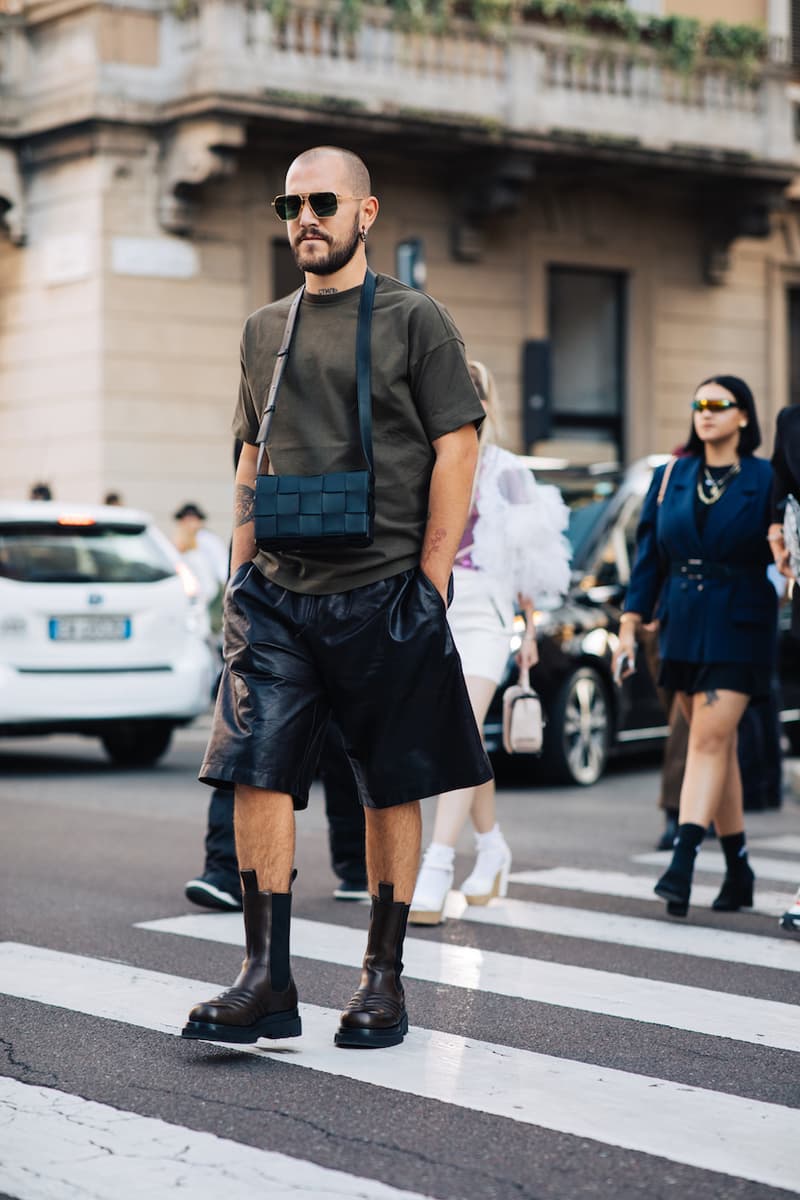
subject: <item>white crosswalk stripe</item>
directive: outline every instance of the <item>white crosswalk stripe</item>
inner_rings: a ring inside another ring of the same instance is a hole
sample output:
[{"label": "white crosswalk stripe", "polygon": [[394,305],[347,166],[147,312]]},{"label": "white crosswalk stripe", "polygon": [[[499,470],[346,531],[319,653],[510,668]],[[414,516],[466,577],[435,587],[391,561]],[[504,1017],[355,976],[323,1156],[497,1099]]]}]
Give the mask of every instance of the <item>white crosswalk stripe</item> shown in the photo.
[{"label": "white crosswalk stripe", "polygon": [[[448,985],[697,1032],[800,1052],[800,1024],[795,1006],[620,974],[406,937],[404,959],[406,976]],[[292,925],[292,950],[298,956],[359,968],[364,950],[364,932],[296,918]],[[242,943],[241,919],[234,914],[191,916],[144,923],[141,928],[237,945]]]},{"label": "white crosswalk stripe", "polygon": [[[664,907],[664,902],[654,894],[653,889],[657,875],[631,875],[626,872],[560,867],[513,872],[510,877],[511,881],[519,884],[650,901]],[[770,916],[778,916],[786,910],[793,898],[793,890],[777,891],[766,891],[757,887],[753,912]],[[697,883],[692,886],[691,903],[696,907],[709,907],[719,890],[719,886]]]},{"label": "white crosswalk stripe", "polygon": [[[415,1027],[402,1046],[370,1054],[336,1049],[331,1042],[338,1015],[330,1009],[303,1005],[304,1037],[277,1047],[240,1046],[239,1051],[385,1088],[652,1155],[688,1165],[796,1192],[800,1191],[794,1151],[800,1135],[800,1112],[794,1109],[645,1076]],[[0,944],[0,993],[173,1035],[191,1004],[216,990],[219,985],[162,974],[126,965],[11,943]]]},{"label": "white crosswalk stripe", "polygon": [[798,876],[800,876],[800,835],[784,834],[780,835],[748,839],[750,845],[759,851],[768,850],[783,852],[787,854],[794,854],[798,856]]},{"label": "white crosswalk stripe", "polygon": [[[800,1136],[800,1110],[748,1097],[550,1055],[417,1026],[412,1002],[412,1029],[402,1046],[370,1054],[333,1047],[338,1011],[302,1004],[303,1038],[236,1048],[238,1052],[346,1079],[359,1086],[385,1089],[659,1158],[800,1194],[796,1149]],[[661,911],[650,918],[513,897],[475,908],[451,891],[446,908],[448,919],[476,927],[526,931],[534,935],[521,956],[456,944],[429,929],[423,938],[410,928],[405,945],[405,975],[444,987],[616,1018],[658,1031],[670,1029],[752,1046],[800,1053],[800,1023],[796,1006],[737,992],[731,981],[723,992],[671,982],[668,967],[651,979],[646,968],[632,975],[552,961],[552,941],[538,942],[537,933],[711,962],[770,970],[777,981],[800,969],[800,939],[763,933],[764,922],[733,931],[701,924],[702,911],[719,889],[700,882],[694,886],[689,921],[668,921]],[[199,1200],[248,1200],[256,1190],[277,1200],[306,1196],[346,1200],[427,1200],[420,1192],[402,1191],[367,1179],[30,1084],[0,1077],[0,1122],[7,1145],[0,1152],[0,1191],[22,1200],[61,1200],[91,1195],[98,1200],[131,1200],[181,1189]],[[191,1005],[225,986],[44,948],[0,942],[0,994],[175,1037]],[[514,883],[597,896],[609,911],[616,897],[661,902],[651,893],[655,876],[636,869],[664,864],[664,854],[635,855],[632,872],[559,867],[515,872]],[[292,953],[297,958],[356,968],[364,955],[364,930],[298,918],[292,922]],[[194,914],[143,922],[137,927],[155,935],[242,946],[241,914]],[[780,914],[793,898],[793,860],[768,857],[768,852],[795,853],[789,835],[757,842],[756,876],[787,882],[786,893],[757,889],[758,913]],[[716,848],[706,848],[697,868],[718,873],[723,862]],[[119,1162],[125,1158],[124,1184],[120,1181]]]},{"label": "white crosswalk stripe", "polygon": [[63,1200],[67,1197],[90,1197],[94,1200],[118,1200],[122,1197],[156,1197],[180,1193],[196,1200],[250,1200],[257,1195],[277,1200],[425,1200],[420,1195],[283,1155],[113,1108],[66,1093],[0,1078],[0,1125],[3,1131],[3,1147],[0,1153],[0,1186],[17,1200]]},{"label": "white crosswalk stripe", "polygon": [[710,928],[687,922],[669,921],[660,916],[655,919],[506,898],[485,906],[469,906],[460,893],[450,892],[445,909],[447,917],[473,923],[585,939],[607,943],[787,971],[800,971],[800,941],[784,938],[766,937],[726,930]]},{"label": "white crosswalk stripe", "polygon": [[[800,864],[789,859],[778,860],[750,854],[749,861],[757,880],[785,881],[789,888],[797,876],[800,883]],[[722,875],[725,871],[725,859],[719,850],[704,847],[696,858],[695,871]],[[637,864],[655,866],[665,870],[669,860],[669,852],[654,851],[634,856],[631,861]],[[756,888],[756,897],[759,890],[757,881]]]}]

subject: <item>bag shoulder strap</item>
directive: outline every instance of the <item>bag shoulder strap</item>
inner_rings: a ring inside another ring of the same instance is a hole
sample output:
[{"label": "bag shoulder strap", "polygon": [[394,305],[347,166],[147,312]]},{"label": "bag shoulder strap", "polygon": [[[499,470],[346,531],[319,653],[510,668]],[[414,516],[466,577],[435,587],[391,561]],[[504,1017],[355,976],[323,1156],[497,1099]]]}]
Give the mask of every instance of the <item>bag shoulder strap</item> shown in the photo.
[{"label": "bag shoulder strap", "polygon": [[657,506],[660,507],[664,499],[672,471],[675,465],[678,460],[677,456],[672,456],[667,464],[662,479],[657,499]]},{"label": "bag shoulder strap", "polygon": [[[373,270],[367,268],[360,295],[356,340],[356,358],[357,396],[361,445],[370,470],[374,471],[372,441],[371,350],[371,323],[377,279]],[[267,400],[259,428],[256,441],[259,447],[256,470],[256,475],[260,474],[277,400],[277,396],[294,334],[300,305],[305,291],[304,285],[298,291],[293,300],[288,314],[281,344],[277,354]]]}]

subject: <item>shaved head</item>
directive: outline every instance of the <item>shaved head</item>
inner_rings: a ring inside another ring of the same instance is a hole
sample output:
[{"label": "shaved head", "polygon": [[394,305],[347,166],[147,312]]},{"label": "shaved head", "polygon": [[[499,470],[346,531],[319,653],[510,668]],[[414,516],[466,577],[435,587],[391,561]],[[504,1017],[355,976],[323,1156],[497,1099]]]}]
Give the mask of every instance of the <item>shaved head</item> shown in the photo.
[{"label": "shaved head", "polygon": [[369,172],[363,160],[351,150],[333,146],[318,146],[301,153],[292,163],[286,176],[296,167],[310,166],[325,158],[337,159],[354,196],[367,197],[371,195],[371,182]]}]

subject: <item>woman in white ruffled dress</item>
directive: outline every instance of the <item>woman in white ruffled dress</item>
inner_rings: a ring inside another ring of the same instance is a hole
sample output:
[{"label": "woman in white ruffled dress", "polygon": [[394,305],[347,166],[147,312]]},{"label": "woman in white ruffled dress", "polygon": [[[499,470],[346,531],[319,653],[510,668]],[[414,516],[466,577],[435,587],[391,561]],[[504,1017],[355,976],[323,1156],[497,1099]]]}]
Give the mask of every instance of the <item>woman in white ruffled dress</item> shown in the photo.
[{"label": "woman in white ruffled dress", "polygon": [[[482,362],[470,362],[470,373],[486,412],[471,510],[454,568],[454,599],[447,616],[461,660],[478,728],[482,727],[490,702],[505,672],[512,637],[515,603],[524,615],[526,626],[517,658],[520,669],[531,668],[538,660],[533,608],[555,607],[569,585],[569,547],[564,535],[569,513],[556,487],[538,485],[531,471],[515,455],[497,446],[498,418],[495,382]],[[468,903],[482,905],[495,896],[505,896],[512,854],[496,822],[494,781],[443,795],[438,798],[432,841],[424,853],[408,918],[412,924],[440,924],[446,899],[453,882],[455,845],[468,816],[474,825],[477,856],[473,870],[460,887]]]}]

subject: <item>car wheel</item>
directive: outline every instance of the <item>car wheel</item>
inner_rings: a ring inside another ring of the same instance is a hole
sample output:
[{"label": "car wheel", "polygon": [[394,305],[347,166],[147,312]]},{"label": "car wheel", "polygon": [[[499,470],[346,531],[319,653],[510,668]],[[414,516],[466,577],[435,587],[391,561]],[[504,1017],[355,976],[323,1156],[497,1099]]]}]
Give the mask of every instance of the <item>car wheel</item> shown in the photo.
[{"label": "car wheel", "polygon": [[133,766],[151,766],[166,752],[172,737],[173,725],[166,721],[138,721],[132,720],[117,723],[110,727],[101,737],[101,741],[108,755],[116,765]]},{"label": "car wheel", "polygon": [[597,782],[603,774],[607,763],[612,721],[611,710],[607,692],[601,676],[592,668],[584,667],[577,670],[565,679],[550,706],[542,762],[547,774],[556,781],[588,786]]}]

